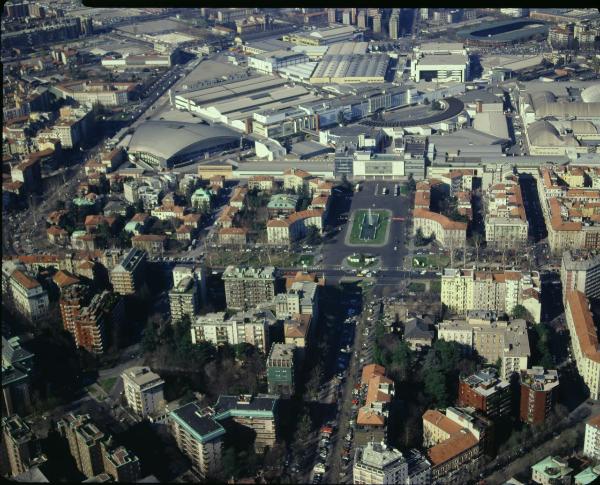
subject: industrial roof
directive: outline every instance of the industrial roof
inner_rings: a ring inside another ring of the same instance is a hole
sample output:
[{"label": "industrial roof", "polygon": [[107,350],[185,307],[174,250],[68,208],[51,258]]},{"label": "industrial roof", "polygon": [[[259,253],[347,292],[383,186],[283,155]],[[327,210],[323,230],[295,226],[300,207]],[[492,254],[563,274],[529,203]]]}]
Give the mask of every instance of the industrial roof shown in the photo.
[{"label": "industrial roof", "polygon": [[592,102],[596,103],[600,102],[600,82],[584,89],[581,93],[581,97],[584,102],[588,103],[592,103]]},{"label": "industrial roof", "polygon": [[385,75],[389,61],[389,57],[385,54],[367,55],[362,55],[357,54],[353,55],[328,55],[324,56],[313,74],[312,78],[321,78],[368,77],[383,77]]},{"label": "industrial roof", "polygon": [[561,136],[556,128],[549,122],[545,120],[537,121],[530,124],[527,129],[529,141],[532,146],[560,146],[575,145],[577,144],[576,140],[572,137],[569,138]]},{"label": "industrial roof", "polygon": [[466,55],[456,54],[435,54],[431,55],[426,55],[422,58],[417,61],[419,66],[426,66],[449,65],[464,65],[468,62],[468,58]]},{"label": "industrial roof", "polygon": [[200,145],[208,147],[212,144],[221,144],[227,140],[236,141],[240,135],[228,128],[218,125],[211,126],[204,124],[180,123],[165,121],[147,121],[137,128],[128,145],[128,152],[141,152],[150,153],[163,159],[167,160],[180,153],[192,148],[196,148]]},{"label": "industrial roof", "polygon": [[501,112],[484,112],[476,114],[473,127],[477,130],[501,139],[509,140],[510,138],[508,131],[508,128],[506,116]]}]

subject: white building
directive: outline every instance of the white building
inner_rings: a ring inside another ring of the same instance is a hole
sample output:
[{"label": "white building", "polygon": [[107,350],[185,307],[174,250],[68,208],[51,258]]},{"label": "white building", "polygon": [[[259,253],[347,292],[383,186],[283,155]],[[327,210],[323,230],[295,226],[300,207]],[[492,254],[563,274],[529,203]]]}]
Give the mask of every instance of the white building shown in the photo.
[{"label": "white building", "polygon": [[123,372],[121,376],[123,378],[124,390],[127,405],[139,415],[145,417],[156,415],[163,411],[165,407],[165,403],[163,391],[164,383],[160,376],[154,373],[147,367],[141,367],[137,366],[128,369]]},{"label": "white building", "polygon": [[595,460],[600,460],[600,414],[589,419],[586,424],[583,454],[588,457]]},{"label": "white building", "polygon": [[406,457],[399,450],[387,447],[384,443],[369,442],[367,445],[356,449],[353,468],[353,484],[373,484],[377,485],[390,484],[413,485],[428,485],[431,481],[431,464],[423,455],[416,450],[409,450]]},{"label": "white building", "polygon": [[286,293],[281,293],[275,296],[276,314],[277,318],[289,318],[293,315],[300,314],[316,315],[318,312],[318,305],[317,294],[318,284],[313,282],[303,281],[295,281]]},{"label": "white building", "polygon": [[461,83],[469,80],[469,57],[462,44],[456,43],[426,43],[414,48],[411,64],[411,79],[417,82],[422,80],[429,81],[434,81],[442,83],[449,82],[456,82]]},{"label": "white building", "polygon": [[176,322],[182,320],[187,314],[192,322],[199,309],[200,303],[197,274],[191,267],[181,266],[176,266],[173,270],[173,286],[169,293],[169,302],[172,322]]},{"label": "white building", "polygon": [[272,74],[281,68],[303,63],[308,62],[309,58],[305,54],[286,50],[280,50],[272,52],[248,56],[248,67],[255,69],[263,73]]},{"label": "white building", "polygon": [[5,268],[3,263],[3,290],[5,286],[8,293],[6,296],[11,299],[17,311],[30,321],[34,322],[38,319],[46,315],[49,305],[48,294],[38,281],[32,278],[15,266]]}]

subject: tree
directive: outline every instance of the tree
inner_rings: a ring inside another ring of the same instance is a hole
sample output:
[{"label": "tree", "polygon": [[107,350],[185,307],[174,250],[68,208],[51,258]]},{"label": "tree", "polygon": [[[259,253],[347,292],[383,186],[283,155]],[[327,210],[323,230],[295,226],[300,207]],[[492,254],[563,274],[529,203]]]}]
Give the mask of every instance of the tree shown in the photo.
[{"label": "tree", "polygon": [[144,331],[143,337],[141,342],[143,351],[146,352],[151,352],[155,351],[158,346],[158,334],[154,325],[152,322],[148,322]]},{"label": "tree", "polygon": [[511,312],[511,316],[516,319],[527,319],[529,316],[529,312],[523,305],[519,304],[514,306]]},{"label": "tree", "polygon": [[321,243],[322,241],[322,236],[321,238],[320,230],[314,225],[310,225],[307,229],[305,240],[308,245],[317,245]]},{"label": "tree", "polygon": [[408,175],[407,186],[410,191],[413,192],[416,190],[416,182],[414,178],[412,173],[409,173]]},{"label": "tree", "polygon": [[438,368],[428,373],[424,388],[426,393],[433,399],[437,406],[444,407],[448,401],[448,393],[446,387],[446,380],[444,375]]},{"label": "tree", "polygon": [[399,379],[403,381],[407,379],[410,368],[412,364],[413,358],[413,353],[409,345],[405,341],[401,341],[397,343],[391,357],[392,366],[396,368],[398,375]]}]

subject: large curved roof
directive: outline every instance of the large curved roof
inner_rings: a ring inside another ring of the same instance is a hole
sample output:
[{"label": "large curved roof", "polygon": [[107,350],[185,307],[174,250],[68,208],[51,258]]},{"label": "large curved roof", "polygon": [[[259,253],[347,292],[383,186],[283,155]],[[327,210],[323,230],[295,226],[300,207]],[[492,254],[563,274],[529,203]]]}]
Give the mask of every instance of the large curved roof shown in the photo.
[{"label": "large curved roof", "polygon": [[584,102],[589,103],[595,103],[600,102],[600,83],[588,87],[581,92],[581,97]]},{"label": "large curved roof", "polygon": [[545,120],[541,120],[530,124],[528,127],[528,134],[531,145],[545,147],[555,147],[566,146],[576,144],[575,140],[572,138],[566,138],[562,137],[556,128],[552,124]]},{"label": "large curved roof", "polygon": [[127,148],[130,153],[140,152],[149,153],[166,161],[176,156],[180,156],[186,153],[204,149],[239,140],[240,135],[234,131],[224,126],[212,126],[204,124],[169,121],[147,121],[139,126],[132,136]]}]

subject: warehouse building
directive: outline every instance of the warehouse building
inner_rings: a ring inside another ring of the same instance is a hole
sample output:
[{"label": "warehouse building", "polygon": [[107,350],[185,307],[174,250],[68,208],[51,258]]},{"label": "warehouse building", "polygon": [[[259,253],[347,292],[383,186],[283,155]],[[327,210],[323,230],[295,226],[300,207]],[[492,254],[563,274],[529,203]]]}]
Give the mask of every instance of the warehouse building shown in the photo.
[{"label": "warehouse building", "polygon": [[308,33],[300,32],[292,33],[283,36],[282,41],[298,45],[321,46],[342,42],[349,42],[362,35],[355,26],[335,24],[329,27],[315,30]]},{"label": "warehouse building", "polygon": [[248,67],[255,69],[263,73],[272,74],[281,68],[304,63],[309,61],[309,57],[304,54],[286,50],[280,50],[261,54],[253,54],[248,56]]},{"label": "warehouse building", "polygon": [[422,80],[430,82],[434,81],[442,83],[445,82],[466,82],[469,78],[469,58],[467,52],[461,44],[457,43],[426,43],[414,48],[411,63],[411,79],[417,82]]},{"label": "warehouse building", "polygon": [[362,54],[351,54],[331,55],[327,54],[320,62],[314,72],[310,80],[311,84],[321,84],[370,83],[384,83],[389,63],[389,57],[384,54],[372,54],[368,55]]}]

